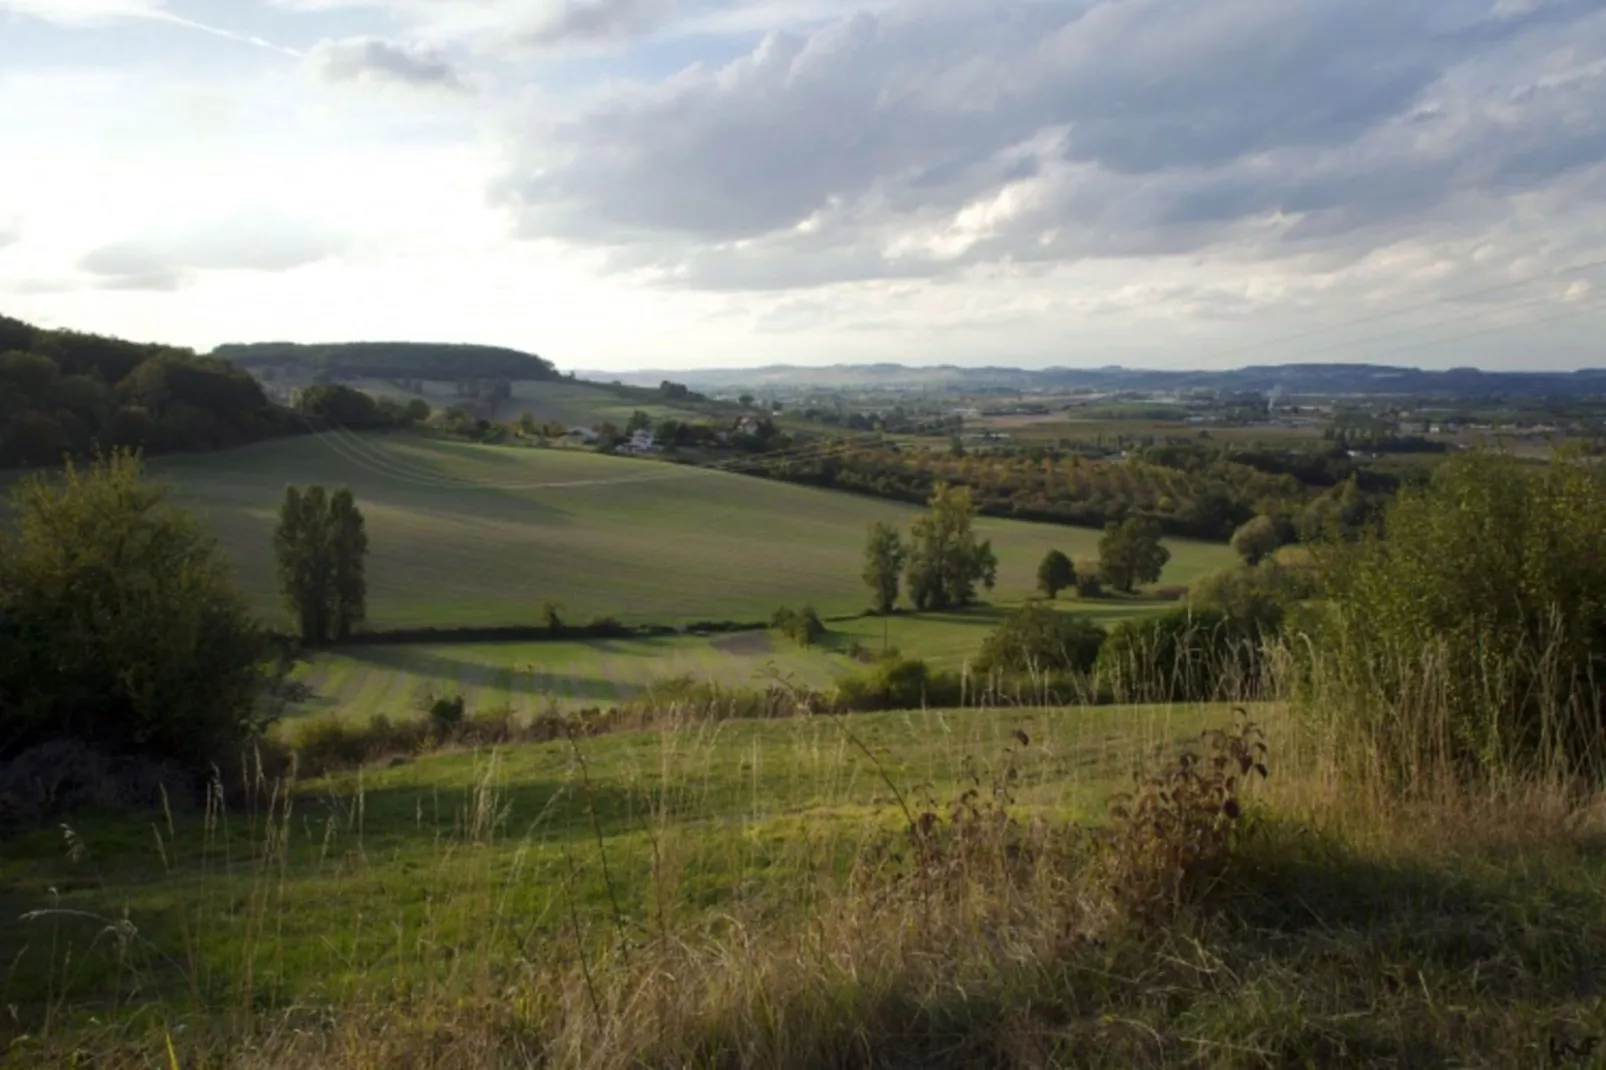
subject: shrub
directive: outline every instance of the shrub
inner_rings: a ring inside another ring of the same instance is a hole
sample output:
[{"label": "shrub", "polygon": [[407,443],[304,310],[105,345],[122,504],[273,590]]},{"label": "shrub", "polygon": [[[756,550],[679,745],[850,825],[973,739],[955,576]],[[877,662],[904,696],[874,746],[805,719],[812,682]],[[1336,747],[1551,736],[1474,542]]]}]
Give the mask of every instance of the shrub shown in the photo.
[{"label": "shrub", "polygon": [[962,699],[962,683],[954,674],[934,671],[921,659],[896,657],[885,659],[871,669],[850,675],[839,681],[838,702],[842,709],[862,712],[895,709],[911,709],[929,706],[951,706],[959,704]]},{"label": "shrub", "polygon": [[449,697],[438,697],[431,702],[428,711],[428,720],[432,728],[441,733],[449,732],[464,720],[465,712],[465,701],[461,695]]},{"label": "shrub", "polygon": [[1184,751],[1171,769],[1156,775],[1136,774],[1134,791],[1110,798],[1111,824],[1097,836],[1101,876],[1115,908],[1137,921],[1153,921],[1209,894],[1218,884],[1235,846],[1235,833],[1244,811],[1239,797],[1251,774],[1267,777],[1265,734],[1239,709],[1234,729],[1206,731],[1201,737],[1209,744],[1206,758]]},{"label": "shrub", "polygon": [[826,629],[813,606],[806,606],[796,612],[788,607],[783,607],[777,610],[771,619],[771,627],[796,643],[805,647],[814,645],[826,634]]},{"label": "shrub", "polygon": [[1367,533],[1352,545],[1331,544],[1319,551],[1327,600],[1306,674],[1312,706],[1332,717],[1348,751],[1366,754],[1398,788],[1422,782],[1430,772],[1448,773],[1457,778],[1498,779],[1546,771],[1566,774],[1602,771],[1602,681],[1606,670],[1606,475],[1585,460],[1562,457],[1536,472],[1502,456],[1472,454],[1445,462],[1425,488],[1403,490],[1385,513],[1381,530]]},{"label": "shrub", "polygon": [[1190,602],[1196,612],[1218,612],[1246,635],[1266,637],[1277,634],[1302,602],[1315,594],[1315,578],[1311,570],[1286,567],[1268,559],[1256,567],[1236,567],[1212,574],[1196,584],[1190,593]]},{"label": "shrub", "polygon": [[1029,603],[1005,617],[984,642],[975,664],[977,670],[984,673],[1005,672],[1059,673],[1064,672],[1085,672],[1093,668],[1106,635],[1104,630],[1084,617],[1058,611],[1039,604]]},{"label": "shrub", "polygon": [[168,504],[166,489],[144,482],[137,457],[117,453],[81,469],[69,464],[59,478],[34,477],[13,493],[14,532],[0,532],[0,746],[14,753],[52,740],[71,739],[110,756],[139,755],[200,774],[230,758],[263,727],[257,707],[271,650],[233,583],[229,565],[193,516]]},{"label": "shrub", "polygon": [[1174,610],[1164,614],[1121,622],[1110,632],[1097,658],[1096,673],[1118,702],[1210,701],[1239,697],[1253,685],[1256,666],[1255,649],[1244,634],[1220,613]]}]

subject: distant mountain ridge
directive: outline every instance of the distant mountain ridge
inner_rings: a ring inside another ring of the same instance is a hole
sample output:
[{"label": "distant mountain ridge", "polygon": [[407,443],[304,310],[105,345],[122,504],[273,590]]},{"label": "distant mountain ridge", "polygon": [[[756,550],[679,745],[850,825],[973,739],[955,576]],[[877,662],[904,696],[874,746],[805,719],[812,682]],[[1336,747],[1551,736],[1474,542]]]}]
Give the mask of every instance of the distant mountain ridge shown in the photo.
[{"label": "distant mountain ridge", "polygon": [[1006,367],[913,366],[881,363],[821,366],[774,365],[747,369],[709,369],[620,373],[578,372],[581,377],[645,385],[669,378],[698,390],[835,387],[982,392],[991,390],[1046,391],[1081,389],[1171,391],[1198,389],[1229,391],[1280,392],[1290,395],[1338,395],[1434,397],[1555,396],[1606,395],[1606,368],[1591,368],[1570,372],[1495,372],[1466,367],[1439,371],[1381,365],[1345,363],[1256,365],[1230,370],[1193,371],[1129,369],[1120,367],[1023,369]]},{"label": "distant mountain ridge", "polygon": [[440,380],[497,379],[524,381],[558,378],[554,364],[534,354],[503,347],[463,344],[392,342],[367,342],[324,344],[278,343],[222,344],[210,354],[255,373],[271,368],[310,378],[351,379],[405,379]]}]

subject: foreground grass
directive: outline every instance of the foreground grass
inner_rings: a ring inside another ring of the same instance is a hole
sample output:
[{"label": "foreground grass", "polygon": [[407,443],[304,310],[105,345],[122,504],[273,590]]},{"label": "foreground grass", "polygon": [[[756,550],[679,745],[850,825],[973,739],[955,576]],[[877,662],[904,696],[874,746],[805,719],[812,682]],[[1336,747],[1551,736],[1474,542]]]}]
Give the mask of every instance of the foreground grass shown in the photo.
[{"label": "foreground grass", "polygon": [[[217,533],[259,611],[278,620],[282,612],[271,555],[271,533],[285,484],[351,486],[365,512],[372,550],[368,566],[370,623],[376,627],[538,624],[547,599],[563,604],[567,620],[613,614],[628,622],[681,622],[702,619],[767,620],[777,606],[812,602],[826,614],[856,613],[867,601],[860,578],[865,528],[876,519],[905,524],[917,513],[912,507],[721,472],[563,450],[476,446],[397,434],[390,436],[307,436],[213,454],[155,459],[150,474],[175,485],[182,503],[200,512]],[[1000,561],[998,601],[1017,601],[1031,593],[1041,556],[1052,547],[1076,556],[1096,554],[1097,531],[990,519],[977,522],[981,536],[992,539]],[[1178,540],[1162,582],[1182,585],[1232,562],[1228,547]]]},{"label": "foreground grass", "polygon": [[[437,952],[516,962],[529,945],[564,939],[565,911],[575,905],[587,926],[642,923],[649,907],[687,921],[734,908],[792,914],[798,887],[836,881],[864,848],[900,822],[898,794],[951,796],[973,771],[995,765],[1024,729],[1022,805],[1062,815],[1085,814],[1147,755],[1222,715],[1219,707],[1124,707],[1093,710],[906,712],[855,717],[726,723],[703,730],[625,733],[586,741],[441,756],[300,786],[288,801],[229,785],[211,812],[142,819],[90,817],[13,842],[0,869],[0,917],[47,913],[0,936],[0,953],[10,965],[0,1000],[41,1009],[101,1007],[133,971],[146,997],[191,995],[195,985],[211,999],[257,987],[293,999],[348,999],[377,983],[419,984],[438,966]],[[106,939],[107,925],[124,917],[139,931],[133,943]],[[476,933],[488,913],[509,920],[502,933]],[[204,980],[174,963],[204,963]]]},{"label": "foreground grass", "polygon": [[[1159,762],[1226,709],[1149,707],[1067,711],[915,712],[621,735],[587,742],[440,757],[302,787],[287,811],[236,798],[226,810],[156,822],[165,864],[142,823],[107,818],[7,845],[4,910],[45,912],[3,931],[13,1063],[166,1064],[243,1066],[1260,1066],[1601,1066],[1590,1039],[1606,1035],[1606,856],[1593,818],[1564,814],[1546,794],[1378,811],[1296,777],[1297,729],[1269,707],[1274,777],[1253,803],[1231,867],[1203,888],[1197,905],[1139,918],[1109,899],[1095,860],[1054,831],[1093,816],[1136,761]],[[1011,785],[1017,832],[919,868],[898,848],[905,806],[949,820],[949,802],[971,785]]]}]

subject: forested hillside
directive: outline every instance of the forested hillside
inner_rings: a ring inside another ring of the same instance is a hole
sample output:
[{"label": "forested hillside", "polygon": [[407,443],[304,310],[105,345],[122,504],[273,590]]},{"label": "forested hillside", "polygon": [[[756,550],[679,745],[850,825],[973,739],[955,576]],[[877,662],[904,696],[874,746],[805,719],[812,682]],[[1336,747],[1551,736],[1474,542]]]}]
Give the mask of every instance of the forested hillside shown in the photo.
[{"label": "forested hillside", "polygon": [[152,452],[196,451],[223,448],[296,431],[303,423],[269,401],[259,383],[247,372],[217,358],[199,356],[191,350],[68,331],[48,330],[0,315],[0,468],[55,463],[65,454],[84,455],[98,447],[130,447]]},{"label": "forested hillside", "polygon": [[215,348],[211,355],[261,375],[281,375],[293,380],[401,379],[406,380],[501,380],[524,381],[557,378],[557,373],[552,363],[532,354],[500,347],[454,344],[363,342],[359,343],[310,345],[287,343],[231,344]]}]

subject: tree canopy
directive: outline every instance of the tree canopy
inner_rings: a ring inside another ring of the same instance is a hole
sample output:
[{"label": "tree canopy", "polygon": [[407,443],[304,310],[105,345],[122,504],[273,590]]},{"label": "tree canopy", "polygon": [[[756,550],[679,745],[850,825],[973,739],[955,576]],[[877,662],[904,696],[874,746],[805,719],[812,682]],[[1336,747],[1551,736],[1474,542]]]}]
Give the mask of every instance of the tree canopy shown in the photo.
[{"label": "tree canopy", "polygon": [[0,758],[51,740],[72,740],[115,755],[137,755],[175,762],[197,771],[231,756],[230,750],[256,730],[256,704],[266,643],[231,578],[228,564],[193,516],[170,505],[164,488],[144,482],[136,457],[117,453],[80,468],[70,463],[58,477],[30,477],[12,493],[13,530],[0,532]]},{"label": "tree canopy", "polygon": [[536,355],[508,348],[460,344],[381,342],[306,345],[291,343],[230,344],[217,347],[211,355],[255,372],[271,368],[315,380],[376,378],[453,381],[476,380],[546,380],[560,377],[552,363]]},{"label": "tree canopy", "polygon": [[991,591],[996,582],[997,561],[989,541],[977,541],[971,522],[976,511],[969,488],[938,484],[929,502],[930,513],[916,519],[911,526],[907,563],[907,586],[909,597],[918,609],[943,609],[972,603],[978,584]]},{"label": "tree canopy", "polygon": [[98,449],[132,448],[149,452],[194,451],[224,448],[299,429],[289,413],[270,403],[257,381],[248,373],[221,360],[198,356],[191,351],[62,331],[40,330],[18,320],[0,318],[0,467],[54,464],[65,456],[88,457]]}]

